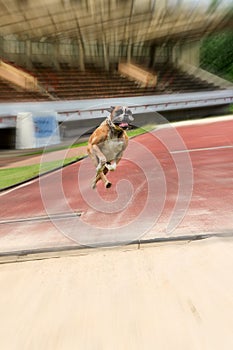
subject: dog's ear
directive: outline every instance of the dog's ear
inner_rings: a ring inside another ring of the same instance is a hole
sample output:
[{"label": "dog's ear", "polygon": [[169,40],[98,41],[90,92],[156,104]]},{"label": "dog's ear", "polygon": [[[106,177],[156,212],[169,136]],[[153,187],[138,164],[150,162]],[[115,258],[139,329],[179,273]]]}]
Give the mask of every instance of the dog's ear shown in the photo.
[{"label": "dog's ear", "polygon": [[108,112],[112,113],[112,111],[116,108],[112,106],[111,107],[106,109]]}]

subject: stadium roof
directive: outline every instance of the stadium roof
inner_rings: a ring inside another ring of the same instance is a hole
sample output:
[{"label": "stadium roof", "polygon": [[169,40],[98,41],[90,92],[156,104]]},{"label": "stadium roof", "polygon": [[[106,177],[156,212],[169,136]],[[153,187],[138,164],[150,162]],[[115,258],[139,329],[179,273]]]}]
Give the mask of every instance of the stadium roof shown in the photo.
[{"label": "stadium roof", "polygon": [[16,35],[23,40],[52,41],[69,39],[84,42],[103,42],[107,43],[128,42],[134,43],[150,41],[174,40],[188,38],[199,38],[214,31],[229,28],[233,29],[233,14],[226,2],[225,6],[220,6],[219,1],[215,1],[211,4],[207,1],[163,0],[158,1],[152,0],[36,0],[0,0],[0,36]]}]

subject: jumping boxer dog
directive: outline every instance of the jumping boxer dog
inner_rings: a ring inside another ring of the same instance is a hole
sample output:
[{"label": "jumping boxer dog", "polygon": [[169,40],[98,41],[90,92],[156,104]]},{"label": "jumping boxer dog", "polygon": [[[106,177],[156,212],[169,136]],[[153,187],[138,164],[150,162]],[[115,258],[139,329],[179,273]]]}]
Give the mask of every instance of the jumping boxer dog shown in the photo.
[{"label": "jumping boxer dog", "polygon": [[89,139],[88,144],[87,150],[88,154],[93,161],[96,168],[96,174],[92,184],[92,188],[94,189],[98,181],[102,180],[106,188],[110,188],[112,184],[107,180],[106,174],[110,171],[114,171],[118,163],[122,157],[123,153],[126,148],[128,144],[128,138],[127,134],[125,130],[129,127],[130,122],[134,120],[131,110],[127,107],[119,106],[109,108],[108,110],[110,114],[100,125],[92,134]]}]

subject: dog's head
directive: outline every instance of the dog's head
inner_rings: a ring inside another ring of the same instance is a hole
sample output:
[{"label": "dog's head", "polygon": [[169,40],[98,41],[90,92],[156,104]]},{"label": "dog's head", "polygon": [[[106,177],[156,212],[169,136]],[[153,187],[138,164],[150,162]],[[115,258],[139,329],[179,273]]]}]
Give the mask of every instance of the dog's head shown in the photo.
[{"label": "dog's head", "polygon": [[132,112],[128,107],[122,106],[118,106],[114,107],[109,108],[111,109],[106,109],[111,113],[110,115],[111,121],[115,124],[122,128],[127,128],[134,119]]}]

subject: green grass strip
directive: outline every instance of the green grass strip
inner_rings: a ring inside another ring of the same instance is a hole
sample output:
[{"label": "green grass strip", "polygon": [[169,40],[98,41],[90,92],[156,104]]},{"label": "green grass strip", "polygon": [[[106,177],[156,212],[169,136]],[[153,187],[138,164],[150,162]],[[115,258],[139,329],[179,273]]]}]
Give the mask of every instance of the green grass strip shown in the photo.
[{"label": "green grass strip", "polygon": [[68,158],[64,160],[59,160],[31,165],[27,166],[11,168],[4,169],[0,169],[0,188],[1,190],[8,187],[18,184],[31,179],[38,176],[40,174],[47,173],[45,172],[51,171],[63,166],[71,163],[78,159],[77,157],[71,157],[73,158]]}]

